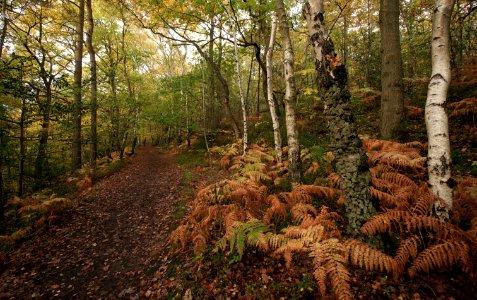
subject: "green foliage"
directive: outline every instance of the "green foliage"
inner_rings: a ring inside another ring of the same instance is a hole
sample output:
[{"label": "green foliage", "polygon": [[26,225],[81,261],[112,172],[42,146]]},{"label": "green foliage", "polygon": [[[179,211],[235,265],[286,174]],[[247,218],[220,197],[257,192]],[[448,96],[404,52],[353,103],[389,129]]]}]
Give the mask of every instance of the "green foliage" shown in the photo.
[{"label": "green foliage", "polygon": [[181,165],[185,167],[187,169],[192,169],[199,166],[204,167],[208,164],[205,158],[206,155],[205,150],[201,149],[197,149],[199,150],[192,150],[181,152],[177,155],[175,157],[176,162]]},{"label": "green foliage", "polygon": [[230,263],[235,263],[241,260],[247,245],[256,245],[260,239],[263,239],[264,233],[270,230],[267,225],[256,219],[251,219],[245,223],[239,222],[234,223],[229,231],[216,243],[216,247],[224,252],[227,248],[227,244],[229,249],[228,256],[231,257]]}]

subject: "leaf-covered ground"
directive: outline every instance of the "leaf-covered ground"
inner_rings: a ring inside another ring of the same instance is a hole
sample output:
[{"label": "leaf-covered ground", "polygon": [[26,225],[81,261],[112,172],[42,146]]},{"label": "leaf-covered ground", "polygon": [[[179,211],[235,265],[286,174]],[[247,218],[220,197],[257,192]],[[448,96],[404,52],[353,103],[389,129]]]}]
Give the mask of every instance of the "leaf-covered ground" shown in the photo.
[{"label": "leaf-covered ground", "polygon": [[66,214],[59,224],[52,226],[11,254],[0,276],[0,298],[24,299],[31,298],[49,299],[54,298],[90,298],[115,299],[162,298],[167,291],[161,277],[166,259],[163,248],[169,233],[174,206],[180,199],[179,189],[182,175],[170,155],[161,153],[152,147],[145,147],[119,172],[105,179],[95,186],[89,194],[78,200],[72,211]]}]

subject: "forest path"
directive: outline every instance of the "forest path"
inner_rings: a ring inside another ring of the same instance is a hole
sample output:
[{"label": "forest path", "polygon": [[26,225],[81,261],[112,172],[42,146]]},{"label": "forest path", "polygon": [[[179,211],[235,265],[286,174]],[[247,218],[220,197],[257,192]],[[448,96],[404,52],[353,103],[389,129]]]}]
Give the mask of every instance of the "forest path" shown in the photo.
[{"label": "forest path", "polygon": [[171,156],[151,147],[143,147],[123,169],[98,183],[90,194],[80,201],[78,206],[68,213],[62,225],[51,227],[32,241],[24,245],[13,253],[4,273],[0,277],[0,298],[23,299],[39,298],[44,299],[79,299],[89,298],[98,299],[128,299],[161,298],[166,291],[160,284],[160,271],[166,268],[162,265],[166,259],[165,255],[161,250],[170,231],[169,227],[175,204],[180,200],[178,191],[180,187],[181,173]]}]

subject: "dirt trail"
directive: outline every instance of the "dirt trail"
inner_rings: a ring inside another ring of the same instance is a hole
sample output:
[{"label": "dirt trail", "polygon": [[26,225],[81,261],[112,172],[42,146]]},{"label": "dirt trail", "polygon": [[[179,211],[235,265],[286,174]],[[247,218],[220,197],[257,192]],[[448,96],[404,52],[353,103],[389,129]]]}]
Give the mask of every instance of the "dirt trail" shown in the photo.
[{"label": "dirt trail", "polygon": [[165,257],[161,249],[170,231],[168,227],[175,203],[179,201],[178,190],[180,186],[181,174],[170,155],[160,153],[150,146],[141,149],[128,165],[119,172],[101,181],[94,189],[65,219],[62,225],[54,226],[12,254],[5,271],[0,277],[0,298],[22,299],[33,298],[49,299],[54,298],[68,299],[72,298],[115,299],[128,299],[161,298],[166,291],[160,284],[160,274]]}]

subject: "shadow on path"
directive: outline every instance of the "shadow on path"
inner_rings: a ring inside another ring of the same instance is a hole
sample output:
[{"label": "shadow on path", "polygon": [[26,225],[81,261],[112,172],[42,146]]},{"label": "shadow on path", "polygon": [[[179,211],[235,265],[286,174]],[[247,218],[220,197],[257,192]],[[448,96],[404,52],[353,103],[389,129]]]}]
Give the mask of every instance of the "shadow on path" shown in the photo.
[{"label": "shadow on path", "polygon": [[56,298],[65,299],[75,298],[114,299],[122,298],[129,299],[158,298],[160,279],[155,276],[162,263],[162,247],[170,231],[168,225],[175,205],[179,200],[179,192],[181,173],[170,155],[159,153],[157,149],[145,146],[122,170],[98,183],[90,194],[85,197],[65,218],[63,225],[53,226],[36,238],[11,254],[6,270],[0,277],[0,297],[15,299],[39,298],[44,299]]}]

